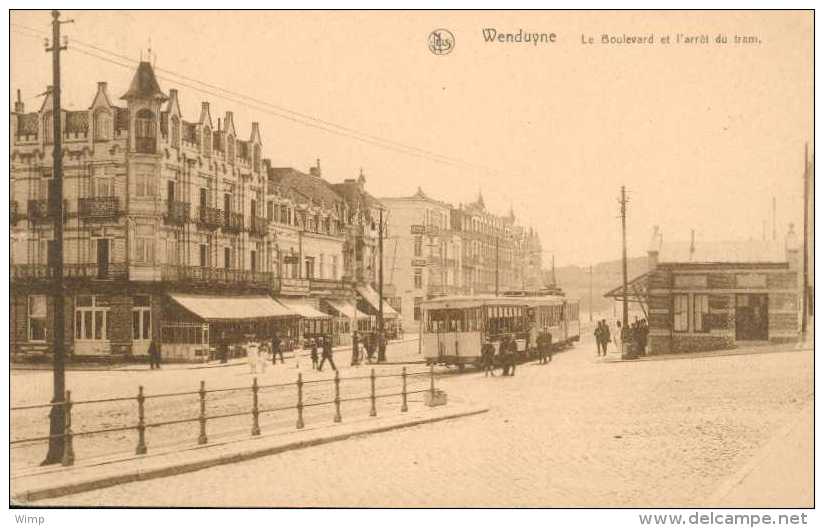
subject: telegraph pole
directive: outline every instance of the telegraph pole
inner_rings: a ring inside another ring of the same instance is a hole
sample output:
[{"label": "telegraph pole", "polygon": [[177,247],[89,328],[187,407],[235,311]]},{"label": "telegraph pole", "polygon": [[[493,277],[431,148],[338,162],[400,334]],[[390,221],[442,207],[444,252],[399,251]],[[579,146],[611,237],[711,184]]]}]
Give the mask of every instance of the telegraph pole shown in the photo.
[{"label": "telegraph pole", "polygon": [[[61,45],[60,25],[71,21],[61,21],[59,11],[52,10],[52,37],[51,46],[45,50],[52,53],[52,62],[53,80],[51,93],[53,101],[52,115],[53,119],[52,133],[53,137],[53,183],[48,196],[48,206],[50,210],[54,227],[54,249],[52,255],[52,262],[48,262],[53,279],[52,289],[54,304],[53,337],[53,394],[52,403],[64,402],[65,388],[65,308],[63,286],[63,175],[62,152],[61,101],[60,52],[67,49],[66,45]],[[65,411],[63,405],[53,405],[50,412],[50,437],[47,455],[41,465],[55,464],[62,461],[65,442],[62,435],[64,431]]]},{"label": "telegraph pole", "polygon": [[499,294],[499,238],[500,237],[496,236],[495,241],[495,296],[497,297]]},{"label": "telegraph pole", "polygon": [[589,271],[589,321],[592,322],[593,318],[593,304],[592,306],[593,298],[593,268],[590,264]]},{"label": "telegraph pole", "polygon": [[809,194],[810,164],[808,152],[808,143],[805,143],[804,192],[804,215],[803,248],[803,278],[802,321],[802,341],[806,341],[808,321],[808,296],[809,280],[808,276],[809,244]]},{"label": "telegraph pole", "polygon": [[379,209],[379,239],[378,243],[379,253],[379,276],[378,291],[379,299],[378,322],[379,342],[378,353],[378,362],[386,362],[386,346],[383,307],[383,262],[384,258],[383,251],[384,227],[383,209]]},{"label": "telegraph pole", "polygon": [[626,329],[628,322],[628,304],[627,300],[628,290],[627,267],[627,255],[626,232],[626,210],[627,202],[625,186],[621,186],[620,210],[620,214],[622,225],[622,275],[623,279],[622,300],[622,329]]}]

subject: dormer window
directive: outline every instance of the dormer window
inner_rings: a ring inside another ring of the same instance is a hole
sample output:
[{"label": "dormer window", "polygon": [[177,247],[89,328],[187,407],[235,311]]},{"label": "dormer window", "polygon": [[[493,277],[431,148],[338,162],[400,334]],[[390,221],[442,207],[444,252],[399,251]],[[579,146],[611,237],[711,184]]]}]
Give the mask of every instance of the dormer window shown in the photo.
[{"label": "dormer window", "polygon": [[142,153],[155,153],[156,149],[156,126],[154,113],[147,109],[143,109],[138,112],[136,116],[135,123],[136,151]]},{"label": "dormer window", "polygon": [[112,136],[112,117],[111,112],[106,109],[98,109],[94,114],[94,139],[97,141],[109,140]]}]

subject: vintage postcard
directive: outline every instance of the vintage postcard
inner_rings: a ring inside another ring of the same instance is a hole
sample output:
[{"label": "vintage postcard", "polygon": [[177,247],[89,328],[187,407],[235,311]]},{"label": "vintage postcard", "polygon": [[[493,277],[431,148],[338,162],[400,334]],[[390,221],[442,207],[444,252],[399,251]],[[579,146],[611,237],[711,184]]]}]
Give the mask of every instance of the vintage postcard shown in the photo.
[{"label": "vintage postcard", "polygon": [[641,508],[618,522],[634,525],[806,524],[813,506],[814,138],[813,11],[240,11],[66,10],[10,10],[9,236],[10,498],[17,524],[47,524],[52,507],[475,508]]}]

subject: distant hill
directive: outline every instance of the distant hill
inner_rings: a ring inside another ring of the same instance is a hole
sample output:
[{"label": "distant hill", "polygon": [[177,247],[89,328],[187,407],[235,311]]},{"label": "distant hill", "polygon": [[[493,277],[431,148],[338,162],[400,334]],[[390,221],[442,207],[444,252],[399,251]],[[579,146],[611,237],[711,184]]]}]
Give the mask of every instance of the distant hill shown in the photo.
[{"label": "distant hill", "polygon": [[[594,264],[592,270],[592,293],[593,311],[597,313],[612,309],[612,300],[602,296],[610,290],[621,285],[622,281],[622,271],[621,260],[616,260]],[[579,298],[582,321],[588,317],[589,310],[590,282],[589,267],[571,266],[557,267],[555,273],[557,283],[564,291],[569,298]],[[629,258],[627,262],[628,278],[630,280],[648,271],[648,260],[646,256]],[[551,278],[551,271],[545,270],[545,281],[550,284]]]}]

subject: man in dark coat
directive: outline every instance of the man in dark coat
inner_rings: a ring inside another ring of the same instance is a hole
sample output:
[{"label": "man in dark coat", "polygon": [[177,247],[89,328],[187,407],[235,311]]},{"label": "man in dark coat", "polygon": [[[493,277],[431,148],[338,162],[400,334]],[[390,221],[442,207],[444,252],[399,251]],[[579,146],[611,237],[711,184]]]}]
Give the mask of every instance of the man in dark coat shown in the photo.
[{"label": "man in dark coat", "polygon": [[502,368],[502,376],[508,376],[510,368],[509,361],[509,342],[507,337],[503,336],[499,342],[498,347],[498,355],[500,359],[500,363]]},{"label": "man in dark coat", "polygon": [[603,356],[606,356],[607,352],[607,347],[611,340],[611,335],[609,327],[606,323],[606,320],[602,320],[602,338],[601,343],[603,352]]},{"label": "man in dark coat", "polygon": [[148,351],[149,355],[150,363],[150,369],[160,369],[161,354],[160,345],[155,339],[152,339],[150,343]]},{"label": "man in dark coat", "polygon": [[482,365],[486,378],[490,375],[494,376],[494,360],[495,350],[494,346],[489,340],[485,340],[485,341],[481,348]]},{"label": "man in dark coat", "polygon": [[311,350],[310,355],[313,365],[313,369],[318,370],[318,362],[319,358],[318,353],[318,338],[316,337],[314,338],[310,338]]},{"label": "man in dark coat", "polygon": [[366,343],[365,343],[367,354],[367,359],[368,363],[372,363],[375,350],[375,345],[376,345],[374,336],[371,332],[366,335]]},{"label": "man in dark coat", "polygon": [[545,350],[544,355],[545,359],[545,363],[548,363],[552,361],[552,355],[553,351],[552,346],[553,335],[548,331],[545,335],[544,346],[545,344]]},{"label": "man in dark coat", "polygon": [[279,335],[276,332],[271,339],[272,359],[273,365],[276,364],[276,358],[279,353],[281,358],[281,363],[283,363],[283,353],[281,349],[281,340]]},{"label": "man in dark coat", "polygon": [[509,376],[514,376],[516,367],[517,346],[517,342],[515,338],[510,338],[508,342],[508,353],[507,357],[509,366],[510,368],[509,372]]},{"label": "man in dark coat", "polygon": [[327,360],[333,369],[333,370],[337,370],[333,359],[332,348],[332,342],[330,336],[324,337],[317,337],[323,340],[322,347],[322,358],[319,366],[317,371],[322,371],[323,366]]},{"label": "man in dark coat", "polygon": [[594,332],[596,347],[597,356],[600,357],[602,353],[602,344],[604,336],[604,331],[602,321],[597,321],[597,323]]}]

